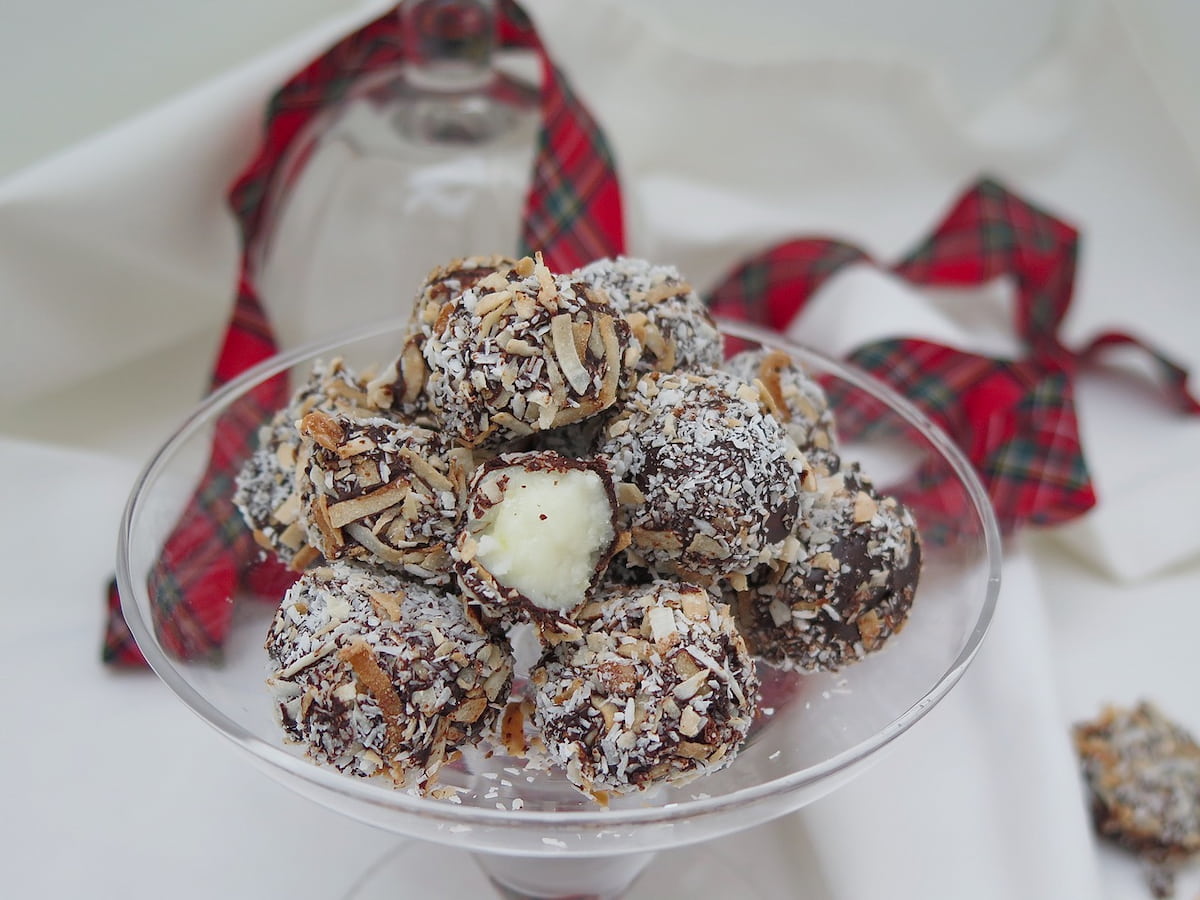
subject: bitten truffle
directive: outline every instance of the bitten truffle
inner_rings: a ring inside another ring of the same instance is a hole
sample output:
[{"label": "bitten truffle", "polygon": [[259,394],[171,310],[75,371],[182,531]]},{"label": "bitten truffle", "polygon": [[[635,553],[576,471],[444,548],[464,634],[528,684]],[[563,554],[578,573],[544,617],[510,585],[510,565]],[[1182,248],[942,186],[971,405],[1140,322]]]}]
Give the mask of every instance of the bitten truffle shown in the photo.
[{"label": "bitten truffle", "polygon": [[533,621],[544,633],[579,634],[571,616],[585,603],[606,568],[621,536],[617,527],[616,503],[612,477],[602,460],[575,460],[546,451],[504,454],[482,465],[472,478],[466,520],[455,549],[455,568],[468,603],[488,623],[512,624],[519,621]]},{"label": "bitten truffle", "polygon": [[659,572],[706,584],[734,573],[747,573],[775,556],[795,524],[805,460],[781,425],[763,409],[758,389],[716,369],[693,372],[650,373],[642,377],[618,416],[609,425],[599,451],[610,458],[614,475],[621,483],[617,495],[627,511],[632,539],[629,560]]},{"label": "bitten truffle", "polygon": [[550,757],[563,768],[572,785],[604,802],[606,792],[625,793],[661,784],[681,784],[731,763],[746,736],[756,708],[758,685],[752,661],[725,605],[713,602],[705,590],[695,585],[658,582],[648,586],[621,589],[587,606],[578,617],[584,633],[577,641],[564,641],[547,650],[530,675],[535,692],[533,717]]},{"label": "bitten truffle", "polygon": [[555,276],[539,261],[525,258],[509,272],[491,274],[443,306],[421,350],[429,369],[428,396],[441,428],[465,446],[491,446],[584,419],[614,405],[620,385],[629,383],[641,347],[630,336],[629,327],[602,294],[562,276]]},{"label": "bitten truffle", "polygon": [[780,563],[752,577],[746,590],[728,591],[742,633],[755,655],[781,668],[835,671],[881,648],[889,637],[901,630],[907,620],[920,575],[921,547],[910,511],[892,497],[880,496],[855,464],[833,474],[815,477],[803,493],[796,531],[783,550]]},{"label": "bitten truffle", "polygon": [[336,562],[307,571],[286,594],[269,630],[266,647],[274,670],[267,681],[287,737],[304,745],[311,758],[357,776],[386,775],[397,785],[424,790],[434,782],[441,766],[456,756],[459,749],[490,734],[509,696],[513,662],[508,647],[469,622],[458,599],[441,590],[353,562]]}]

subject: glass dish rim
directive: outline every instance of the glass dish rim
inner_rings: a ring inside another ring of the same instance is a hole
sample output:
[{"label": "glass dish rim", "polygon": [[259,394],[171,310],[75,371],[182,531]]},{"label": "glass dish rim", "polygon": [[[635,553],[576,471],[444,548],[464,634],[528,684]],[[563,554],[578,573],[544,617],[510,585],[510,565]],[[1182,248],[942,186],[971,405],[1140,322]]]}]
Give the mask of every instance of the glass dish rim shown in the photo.
[{"label": "glass dish rim", "polygon": [[119,526],[116,573],[124,618],[148,665],[192,712],[250,755],[310,784],[370,805],[447,824],[495,828],[542,828],[586,830],[619,826],[659,825],[732,812],[766,798],[796,792],[859,764],[907,731],[941,700],[959,680],[977,653],[993,617],[1000,586],[1001,538],[988,496],[970,463],[945,432],[898,392],[862,369],[814,350],[781,334],[727,318],[716,319],[721,331],[728,336],[788,350],[818,361],[822,368],[882,401],[914,427],[944,456],[963,484],[981,519],[988,575],[984,602],[967,642],[953,662],[919,699],[875,734],[817,764],[722,795],[684,799],[659,807],[557,811],[488,809],[450,803],[354,778],[295,756],[249,732],[198,692],[161,648],[142,614],[142,604],[150,605],[144,582],[132,578],[129,557],[131,535],[141,507],[143,492],[179,447],[214,418],[213,414],[263,380],[344,345],[401,330],[410,319],[398,316],[353,329],[336,336],[309,342],[267,358],[202,399],[156,451],[135,480]]}]

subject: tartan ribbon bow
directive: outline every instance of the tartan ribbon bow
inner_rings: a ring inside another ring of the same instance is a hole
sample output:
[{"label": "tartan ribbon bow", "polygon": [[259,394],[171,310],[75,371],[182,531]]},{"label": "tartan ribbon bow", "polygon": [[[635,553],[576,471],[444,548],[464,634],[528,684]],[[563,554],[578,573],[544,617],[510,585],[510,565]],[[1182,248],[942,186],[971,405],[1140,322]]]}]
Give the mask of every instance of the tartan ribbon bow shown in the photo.
[{"label": "tartan ribbon bow", "polygon": [[[969,188],[931,237],[889,270],[916,285],[978,285],[1003,274],[1015,278],[1018,300],[1014,323],[1028,354],[1020,360],[996,360],[911,337],[879,341],[858,349],[850,358],[908,396],[959,443],[979,471],[1006,532],[1024,523],[1053,524],[1079,515],[1096,503],[1077,434],[1072,388],[1076,369],[1111,346],[1133,344],[1149,352],[1157,361],[1174,402],[1194,414],[1200,407],[1186,389],[1186,372],[1129,335],[1106,333],[1078,352],[1062,346],[1057,333],[1072,295],[1078,232],[989,180]],[[151,576],[158,601],[156,626],[167,649],[186,659],[219,650],[229,629],[233,598],[239,587],[274,601],[295,576],[261,554],[233,506],[234,479],[242,461],[253,451],[257,426],[287,402],[287,385],[276,377],[235,403],[216,425],[209,464],[180,527],[171,535]],[[516,4],[502,3],[501,45],[535,49],[543,64],[542,126],[523,219],[521,252],[539,248],[552,269],[563,271],[625,250],[620,189],[610,149],[598,125],[575,96]],[[393,10],[345,38],[290,79],[271,100],[259,153],[231,188],[230,203],[241,227],[243,254],[235,306],[211,379],[213,389],[275,353],[277,344],[255,288],[252,260],[261,237],[269,183],[307,124],[340,101],[357,78],[402,59],[401,19]],[[710,294],[716,314],[783,330],[825,280],[847,265],[872,261],[864,251],[846,243],[823,238],[784,242],[741,264]],[[109,616],[103,650],[104,661],[121,666],[145,663],[120,613],[114,582],[108,590]],[[838,425],[852,431],[870,426],[849,412]],[[917,480],[918,489],[936,499],[939,485]]]},{"label": "tartan ribbon bow", "polygon": [[[739,265],[710,296],[716,313],[782,330],[833,275],[851,264],[871,263],[916,286],[979,286],[999,277],[1010,277],[1016,290],[1013,328],[1025,352],[1020,359],[995,359],[910,336],[871,342],[852,351],[849,358],[909,398],[962,447],[981,477],[1003,531],[1009,534],[1024,524],[1055,525],[1083,514],[1097,502],[1080,443],[1073,390],[1079,369],[1114,346],[1135,346],[1152,359],[1173,405],[1185,413],[1200,413],[1200,405],[1187,389],[1187,371],[1139,339],[1119,332],[1104,332],[1077,351],[1064,346],[1058,334],[1072,297],[1079,242],[1079,231],[987,178],[965,191],[929,237],[894,265],[880,265],[861,249],[844,242],[819,238],[784,242]],[[941,488],[929,473],[921,473],[897,494],[923,510],[922,527],[937,526],[930,513],[951,518],[965,511],[956,509],[950,498],[964,499],[960,491]],[[840,404],[839,430],[852,435],[870,426]]]}]

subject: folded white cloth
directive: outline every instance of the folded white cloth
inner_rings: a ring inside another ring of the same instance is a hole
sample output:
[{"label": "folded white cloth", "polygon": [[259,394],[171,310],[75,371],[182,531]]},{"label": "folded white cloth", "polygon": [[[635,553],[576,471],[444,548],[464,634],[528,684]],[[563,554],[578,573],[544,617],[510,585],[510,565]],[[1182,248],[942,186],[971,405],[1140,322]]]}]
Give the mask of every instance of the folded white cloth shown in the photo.
[{"label": "folded white cloth", "polygon": [[[9,816],[0,843],[20,894],[72,896],[83,886],[37,848],[69,842],[89,886],[116,889],[133,843],[146,841],[207,878],[172,890],[242,894],[258,879],[255,862],[278,850],[285,831],[321,832],[350,867],[374,857],[392,839],[330,816],[270,786],[195,724],[154,682],[105,673],[97,662],[101,586],[110,567],[117,508],[133,469],[200,393],[212,348],[229,309],[237,260],[236,233],[224,209],[224,188],[250,155],[262,101],[282,77],[369,11],[331,23],[235,72],[0,186],[0,297],[8,325],[0,358],[0,406],[6,432],[43,442],[2,441],[0,460],[17,477],[4,505],[30,512],[5,524],[4,543],[22,558],[3,609],[18,616],[0,658],[5,681],[25,684],[46,642],[60,661],[45,689],[75,690],[79,705],[56,717],[30,692],[18,692],[15,719],[37,723],[38,743],[4,742],[0,767],[19,808],[38,810],[31,824]],[[778,37],[765,60],[750,58],[746,45],[678,39],[660,21],[612,1],[566,6],[539,0],[528,4],[559,60],[607,129],[625,180],[633,252],[678,265],[707,288],[742,257],[782,238],[810,234],[845,236],[887,260],[910,248],[964,184],[986,169],[1075,220],[1085,234],[1079,290],[1066,330],[1069,342],[1128,323],[1182,361],[1200,367],[1200,326],[1189,312],[1200,269],[1194,165],[1119,24],[1104,4],[1080,3],[1059,37],[1014,85],[977,86],[973,107],[947,102],[945,85],[920,65],[894,59],[817,56],[808,45],[789,55]],[[1058,694],[1073,671],[1097,671],[1121,638],[1121,615],[1094,623],[1085,643],[1038,581],[1069,592],[1105,571],[1136,579],[1115,596],[1144,600],[1152,624],[1162,599],[1135,592],[1141,579],[1196,552],[1200,536],[1185,518],[1195,486],[1169,471],[1193,458],[1197,429],[1163,413],[1127,383],[1083,379],[1079,413],[1101,500],[1097,511],[1059,535],[1087,557],[1089,568],[1034,578],[1020,548],[1009,555],[995,629],[961,686],[869,773],[769,832],[797,853],[782,857],[764,896],[795,897],[798,883],[828,897],[1098,896],[1096,862]],[[831,281],[794,329],[801,339],[839,350],[887,333],[924,333],[966,347],[1010,352],[1003,285],[962,304],[922,294],[873,270],[856,268]],[[338,889],[334,874],[272,868],[271,889],[311,897]],[[142,810],[110,825],[124,794],[86,773],[103,769],[138,787]],[[253,851],[223,847],[223,824],[234,809],[255,836]],[[1103,697],[1100,686],[1069,681],[1072,717]],[[62,532],[77,543],[72,567],[57,565],[51,538]],[[71,752],[81,732],[101,736],[85,768]],[[1136,880],[1106,881],[1112,896],[1136,896]],[[1196,610],[1175,604],[1179,630],[1196,627]],[[89,451],[62,455],[47,440]],[[803,866],[817,859],[820,884]],[[46,599],[35,615],[26,598]]]},{"label": "folded white cloth", "polygon": [[256,151],[265,102],[283,80],[338,38],[379,12],[360,5],[357,11],[333,19],[294,40],[178,98],[0,182],[0,299],[8,326],[5,352],[0,355],[0,405],[69,386],[75,392],[86,379],[186,342],[205,341],[211,350],[228,316],[236,285],[239,235],[225,204],[228,186]]},{"label": "folded white cloth", "polygon": [[1075,763],[1054,690],[1054,673],[1043,600],[1028,556],[1012,550],[1005,557],[1001,595],[992,627],[978,657],[952,693],[863,776],[801,811],[791,822],[814,846],[829,897],[839,900],[884,896],[896,900],[965,897],[975,900],[1047,897],[1093,898],[1101,896],[1099,870]]}]

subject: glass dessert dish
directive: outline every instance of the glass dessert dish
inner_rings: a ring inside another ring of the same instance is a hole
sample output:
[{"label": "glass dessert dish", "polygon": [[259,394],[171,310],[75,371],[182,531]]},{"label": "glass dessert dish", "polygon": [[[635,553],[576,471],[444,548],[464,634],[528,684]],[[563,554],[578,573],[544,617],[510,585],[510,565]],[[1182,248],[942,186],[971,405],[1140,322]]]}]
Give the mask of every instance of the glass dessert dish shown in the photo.
[{"label": "glass dessert dish", "polygon": [[[222,446],[218,420],[244,412],[254,391],[273,378],[287,377],[292,385],[302,382],[318,359],[342,358],[353,367],[393,357],[408,322],[397,320],[279,355],[243,375],[204,401],[153,458],[137,482],[122,524],[117,568],[124,615],[147,661],[180,699],[276,780],[331,809],[391,832],[433,842],[376,869],[358,885],[357,896],[460,896],[489,884],[506,897],[617,897],[625,894],[658,851],[712,840],[789,813],[833,790],[869,766],[952,689],[975,656],[992,617],[999,587],[1000,537],[984,490],[958,448],[911,404],[867,374],[765,332],[737,323],[720,323],[731,349],[758,346],[784,350],[823,383],[839,427],[842,459],[860,461],[882,491],[904,499],[922,531],[923,570],[909,621],[881,650],[834,673],[783,672],[760,663],[762,713],[733,763],[687,784],[615,797],[606,809],[572,787],[561,773],[496,753],[470,752],[439,773],[440,798],[395,789],[384,779],[358,779],[308,760],[301,747],[286,743],[265,684],[269,665],[263,642],[277,605],[258,597],[234,597],[231,633],[219,652],[181,659],[161,627],[177,597],[153,577],[168,539],[194,514],[190,501],[210,457],[246,451]],[[737,873],[706,853],[688,860],[689,879],[712,868],[700,884],[738,889]],[[474,855],[479,868],[447,861],[466,851]]]}]

